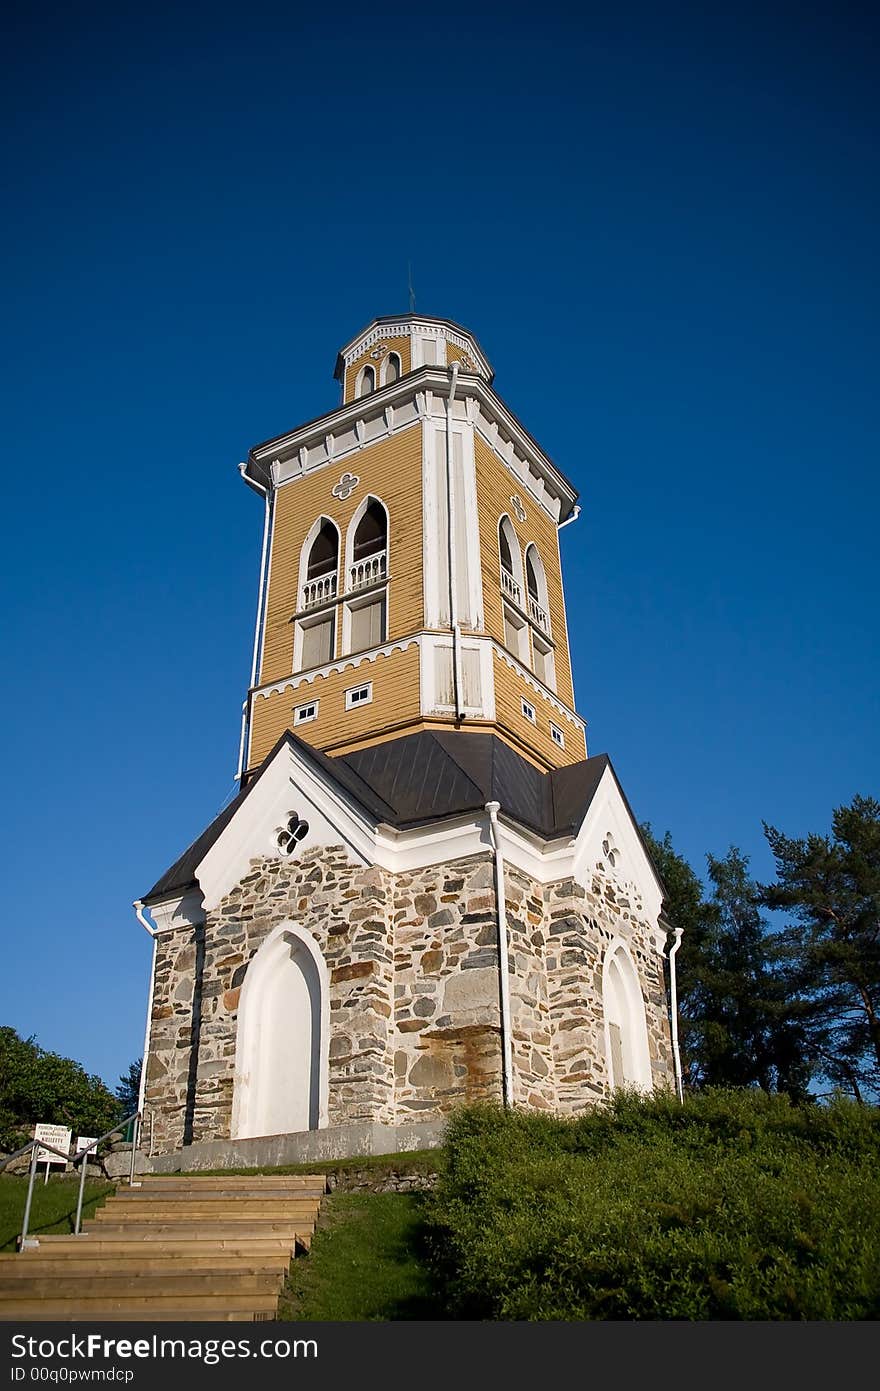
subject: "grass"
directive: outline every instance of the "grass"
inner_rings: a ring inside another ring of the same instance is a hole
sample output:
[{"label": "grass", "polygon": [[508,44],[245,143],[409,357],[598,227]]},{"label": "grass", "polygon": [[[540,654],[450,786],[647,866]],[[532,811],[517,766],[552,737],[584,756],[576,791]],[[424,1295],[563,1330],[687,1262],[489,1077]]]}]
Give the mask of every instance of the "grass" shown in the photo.
[{"label": "grass", "polygon": [[[29,1226],[29,1234],[36,1235],[73,1233],[74,1227],[80,1177],[62,1178],[51,1178],[45,1186],[41,1174],[35,1184]],[[14,1251],[21,1230],[27,1192],[28,1177],[0,1175],[0,1251]],[[114,1185],[98,1178],[86,1182],[83,1212],[84,1219],[92,1216],[99,1203],[114,1191]]]},{"label": "grass", "polygon": [[424,1198],[420,1194],[335,1193],[324,1200],[320,1225],[315,1233],[309,1257],[295,1259],[277,1317],[286,1321],[387,1321],[440,1319],[446,1317],[423,1255],[423,1220]]}]

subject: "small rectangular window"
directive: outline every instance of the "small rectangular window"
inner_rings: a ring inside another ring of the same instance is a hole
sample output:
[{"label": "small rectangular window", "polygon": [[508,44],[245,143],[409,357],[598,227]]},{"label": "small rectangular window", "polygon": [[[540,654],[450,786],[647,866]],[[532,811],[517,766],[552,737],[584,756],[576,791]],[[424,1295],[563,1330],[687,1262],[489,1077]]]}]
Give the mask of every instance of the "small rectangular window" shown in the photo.
[{"label": "small rectangular window", "polygon": [[551,721],[550,726],[551,737],[556,744],[562,748],[565,748],[565,740],[563,731]]},{"label": "small rectangular window", "polygon": [[521,699],[521,708],[523,716],[532,723],[536,723],[536,712],[534,706],[524,699]]},{"label": "small rectangular window", "polygon": [[318,714],[318,701],[313,701],[294,708],[294,726],[315,720]]},{"label": "small rectangular window", "polygon": [[372,702],[372,684],[371,682],[346,690],[345,695],[345,706],[346,710],[350,710],[359,706]]}]

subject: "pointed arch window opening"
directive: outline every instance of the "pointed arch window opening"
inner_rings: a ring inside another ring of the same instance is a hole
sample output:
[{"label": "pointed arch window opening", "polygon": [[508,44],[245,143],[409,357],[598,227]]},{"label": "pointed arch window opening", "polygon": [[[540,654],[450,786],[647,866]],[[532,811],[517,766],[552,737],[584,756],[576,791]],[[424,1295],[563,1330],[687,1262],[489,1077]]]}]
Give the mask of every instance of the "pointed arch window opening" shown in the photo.
[{"label": "pointed arch window opening", "polygon": [[396,352],[392,351],[388,355],[381,370],[382,379],[384,385],[389,385],[400,379],[402,372],[400,355]]},{"label": "pointed arch window opening", "polygon": [[376,385],[375,369],[368,365],[363,368],[358,382],[356,394],[358,398],[367,396],[375,391]]},{"label": "pointed arch window opening", "polygon": [[309,609],[334,600],[336,596],[339,558],[339,536],[336,526],[328,519],[324,519],[309,549],[302,595],[301,609]]},{"label": "pointed arch window opening", "polygon": [[499,520],[499,534],[498,538],[501,584],[502,594],[522,609],[522,571],[519,544],[510,519],[505,515]]},{"label": "pointed arch window opening", "polygon": [[550,633],[549,608],[546,580],[540,556],[534,543],[530,543],[526,549],[525,561],[528,615],[531,622],[549,637]]},{"label": "pointed arch window opening", "polygon": [[388,535],[388,519],[385,507],[376,498],[370,498],[364,511],[357,524],[353,539],[350,564],[348,568],[348,592],[355,592],[383,582],[387,579]]},{"label": "pointed arch window opening", "polygon": [[652,1077],[645,1011],[638,975],[630,955],[619,942],[608,948],[603,969],[603,1008],[605,1019],[607,1068],[610,1089],[631,1088],[647,1091],[651,1089]]}]

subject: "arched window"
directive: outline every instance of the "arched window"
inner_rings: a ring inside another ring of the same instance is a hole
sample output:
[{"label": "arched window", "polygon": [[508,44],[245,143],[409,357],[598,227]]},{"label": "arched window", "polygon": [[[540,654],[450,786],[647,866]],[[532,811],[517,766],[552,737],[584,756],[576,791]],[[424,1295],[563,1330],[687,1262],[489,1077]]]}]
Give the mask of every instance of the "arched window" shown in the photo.
[{"label": "arched window", "polygon": [[386,549],[387,541],[387,520],[385,509],[382,504],[371,498],[368,503],[367,507],[356,528],[353,547],[353,561],[362,560]]},{"label": "arched window", "polygon": [[362,370],[358,385],[357,396],[362,397],[372,393],[375,389],[376,381],[374,367],[367,365]]},{"label": "arched window", "polygon": [[643,999],[635,966],[624,944],[618,940],[607,949],[603,969],[603,1006],[605,1019],[606,1051],[609,1084],[612,1090],[628,1086],[650,1091],[652,1083],[650,1056]]},{"label": "arched window", "polygon": [[[345,653],[363,651],[380,645],[386,640],[387,614],[385,581],[388,575],[388,514],[382,502],[371,496],[365,499],[354,515],[349,527],[346,546],[347,593],[351,596],[346,602],[343,617],[343,649]],[[369,591],[361,597],[359,591]]]},{"label": "arched window", "polygon": [[335,574],[338,568],[338,560],[339,538],[336,526],[328,519],[324,519],[310,549],[307,563],[306,580],[313,580],[331,573]]},{"label": "arched window", "polygon": [[501,584],[502,592],[522,608],[522,564],[519,543],[510,518],[506,515],[499,520],[499,555],[501,571]]},{"label": "arched window", "polygon": [[528,594],[528,610],[530,619],[549,636],[550,633],[549,603],[544,569],[536,546],[532,543],[527,547],[525,557],[526,583]]},{"label": "arched window", "polygon": [[401,375],[401,360],[399,356],[396,352],[390,352],[385,361],[383,372],[384,380],[384,384],[388,385],[398,380]]}]

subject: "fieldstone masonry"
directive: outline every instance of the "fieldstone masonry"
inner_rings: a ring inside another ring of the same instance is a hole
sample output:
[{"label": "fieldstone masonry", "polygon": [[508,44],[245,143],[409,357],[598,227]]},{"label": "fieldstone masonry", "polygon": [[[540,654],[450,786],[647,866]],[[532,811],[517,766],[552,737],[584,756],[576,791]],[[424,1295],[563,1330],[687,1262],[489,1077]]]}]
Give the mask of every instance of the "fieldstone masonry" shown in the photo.
[{"label": "fieldstone masonry", "polygon": [[[250,871],[202,925],[158,937],[146,1095],[156,1154],[169,1153],[186,1144],[230,1137],[239,999],[248,964],[271,930],[287,918],[310,931],[324,956],[330,980],[329,1125],[361,1121],[389,1124],[436,1119],[461,1102],[502,1097],[502,1065],[494,865],[489,853],[400,875],[353,865],[342,846],[315,850],[299,859],[252,860]],[[566,1113],[580,1111],[608,1093],[602,998],[602,954],[614,936],[625,939],[640,973],[655,1087],[673,1087],[673,1075],[661,956],[639,900],[627,896],[600,861],[593,872],[589,890],[569,879],[544,887],[509,865],[506,876],[515,1104]]]}]

